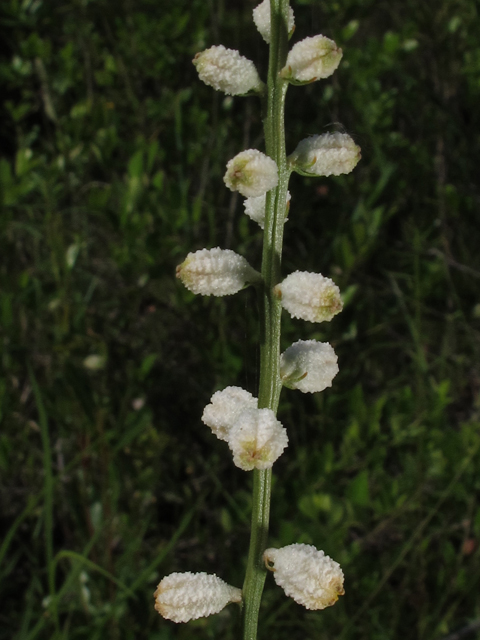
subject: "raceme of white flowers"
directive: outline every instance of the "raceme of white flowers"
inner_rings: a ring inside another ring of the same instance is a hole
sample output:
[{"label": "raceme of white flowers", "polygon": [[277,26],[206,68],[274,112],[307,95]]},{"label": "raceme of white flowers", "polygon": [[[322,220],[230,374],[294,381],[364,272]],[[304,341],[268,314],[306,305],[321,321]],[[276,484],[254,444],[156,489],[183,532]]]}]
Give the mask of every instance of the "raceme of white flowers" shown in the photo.
[{"label": "raceme of white flowers", "polygon": [[224,250],[217,247],[209,250],[203,249],[193,253],[189,253],[183,263],[177,266],[176,275],[190,291],[196,294],[222,296],[235,294],[249,284],[254,284],[261,281],[261,275],[250,266],[246,259],[231,250]]},{"label": "raceme of white flowers", "polygon": [[[245,198],[244,205],[245,214],[251,218],[255,222],[264,230],[266,202],[266,194],[262,195],[263,196]],[[288,214],[290,199],[291,201],[291,195],[289,191],[287,191],[287,196],[286,200],[287,206],[286,211],[286,215]]]},{"label": "raceme of white flowers", "polygon": [[213,394],[210,404],[205,408],[201,419],[219,439],[226,441],[233,454],[233,461],[236,466],[246,471],[271,468],[288,444],[287,431],[276,418],[274,412],[269,409],[257,409],[258,401],[249,392],[239,387],[231,386]]},{"label": "raceme of white flowers", "polygon": [[293,389],[297,389],[305,393],[311,393],[320,392],[332,385],[332,381],[339,370],[337,362],[337,357],[331,345],[313,340],[299,340],[288,348],[280,357],[280,374],[284,386]]},{"label": "raceme of white flowers", "polygon": [[[264,0],[262,3],[253,9],[253,20],[260,34],[267,44],[270,44],[271,32],[271,21],[270,0]],[[292,35],[295,27],[295,22],[293,9],[290,6],[288,10],[289,11],[287,28],[289,35]]]},{"label": "raceme of white flowers", "polygon": [[275,161],[263,153],[255,149],[248,149],[238,154],[227,163],[227,169],[224,179],[226,186],[233,191],[239,191],[244,197],[259,197],[277,186],[278,182],[278,169]]},{"label": "raceme of white flowers", "polygon": [[293,84],[304,84],[308,83],[331,76],[338,67],[343,54],[341,50],[334,41],[322,35],[309,37],[295,44],[288,54],[285,67],[281,70],[280,75]]},{"label": "raceme of white flowers", "polygon": [[230,386],[213,394],[210,404],[205,407],[202,417],[202,421],[207,425],[218,438],[228,442],[229,438],[229,433],[242,411],[249,409],[256,409],[258,405],[258,400],[249,392],[239,387],[234,386]]},{"label": "raceme of white flowers", "polygon": [[325,176],[347,174],[353,170],[361,158],[361,150],[347,133],[334,132],[320,135],[314,135],[302,140],[288,159],[292,169],[303,175]]},{"label": "raceme of white flowers", "polygon": [[295,271],[274,288],[274,294],[280,298],[282,305],[293,318],[298,318],[312,322],[318,322],[329,321],[342,310],[343,306],[338,286],[329,278],[317,273]]},{"label": "raceme of white flowers", "polygon": [[242,594],[240,589],[231,586],[215,575],[204,573],[196,573],[187,572],[183,573],[173,573],[163,578],[159,584],[154,594],[155,602],[155,609],[165,618],[177,623],[186,622],[220,612],[229,603],[240,603],[242,599]]},{"label": "raceme of white flowers", "polygon": [[210,48],[196,55],[193,61],[201,80],[206,84],[229,95],[245,95],[251,92],[261,92],[263,85],[253,62],[242,56],[238,51],[225,48],[222,44]]},{"label": "raceme of white flowers", "polygon": [[339,596],[344,594],[343,584],[344,576],[339,564],[311,545],[301,544],[293,544],[279,549],[267,549],[264,553],[264,559],[267,569],[273,571],[275,582],[284,589],[287,596],[291,597],[298,603],[312,610],[319,610],[335,604]]},{"label": "raceme of white flowers", "polygon": [[[219,439],[227,443],[236,466],[246,471],[270,469],[288,445],[287,431],[270,408],[258,408],[258,399],[241,387],[230,386],[214,393],[202,416],[202,420]],[[264,554],[265,563],[287,595],[309,609],[322,609],[331,605],[343,594],[343,573],[339,564],[311,545],[293,544],[280,549],[267,549]],[[175,622],[184,622],[219,612],[230,602],[241,603],[242,593],[216,576],[203,573],[174,573],[162,579],[155,593],[155,607],[162,616]],[[238,253],[216,247],[190,253],[177,268],[177,275],[186,287],[195,294],[221,296],[234,294],[250,284],[263,285],[262,276]],[[314,322],[330,321],[343,307],[339,289],[332,280],[318,273],[295,271],[273,288],[273,293],[292,317]],[[263,229],[265,224],[267,194],[279,184],[279,172],[275,160],[256,149],[246,149],[228,161],[224,178],[225,186],[245,197],[245,213]],[[280,355],[280,378],[284,386],[306,393],[318,393],[329,387],[338,371],[337,357],[331,345],[314,340],[298,340]],[[288,159],[287,173],[293,171],[308,176],[335,176],[350,173],[361,158],[361,151],[349,135],[337,132],[311,136],[301,141]],[[266,97],[266,89],[253,62],[238,53],[219,44],[197,54],[193,62],[202,81],[216,90],[236,96],[256,93],[263,101]],[[276,84],[304,84],[331,76],[341,61],[342,51],[333,41],[321,34],[297,42],[289,52]],[[253,21],[267,44],[271,38],[270,0],[263,0],[253,11]],[[293,9],[289,8],[287,29],[291,37],[295,28]],[[276,211],[276,215],[288,217],[291,193],[287,193],[286,211]],[[248,600],[248,588],[243,596]]]}]

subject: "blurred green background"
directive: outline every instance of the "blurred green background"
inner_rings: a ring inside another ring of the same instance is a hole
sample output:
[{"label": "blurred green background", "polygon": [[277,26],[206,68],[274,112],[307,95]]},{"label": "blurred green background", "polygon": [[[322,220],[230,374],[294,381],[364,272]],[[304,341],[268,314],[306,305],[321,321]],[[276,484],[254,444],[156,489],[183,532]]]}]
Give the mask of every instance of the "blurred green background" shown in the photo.
[{"label": "blurred green background", "polygon": [[[213,391],[235,383],[255,393],[258,379],[258,307],[252,290],[224,299],[194,297],[174,279],[175,267],[188,252],[204,247],[233,248],[259,267],[263,232],[243,214],[242,200],[223,187],[224,164],[241,149],[263,146],[258,101],[221,96],[199,81],[191,61],[195,53],[215,43],[238,49],[265,71],[268,50],[251,22],[251,0],[2,0],[0,10],[0,207],[1,260],[0,265],[0,639],[231,640],[238,637],[234,606],[210,618],[179,626],[161,619],[153,608],[153,591],[161,576],[173,571],[211,571],[240,587],[248,544],[251,476],[233,467],[227,448],[199,420]],[[479,3],[473,0],[300,0],[293,2],[297,26],[292,42],[322,32],[345,49],[340,70],[328,80],[288,90],[286,123],[288,150],[310,133],[346,130],[362,148],[362,161],[350,176],[313,180],[293,176],[283,270],[315,270],[333,278],[345,294],[345,310],[330,324],[312,325],[284,317],[283,348],[302,337],[331,341],[339,357],[340,371],[331,390],[312,396],[284,390],[279,416],[289,433],[290,446],[275,466],[271,534],[271,546],[300,542],[315,544],[341,563],[346,576],[346,595],[324,612],[306,612],[267,579],[259,637],[287,640],[437,640],[480,619],[480,368],[480,228],[480,28]]]}]

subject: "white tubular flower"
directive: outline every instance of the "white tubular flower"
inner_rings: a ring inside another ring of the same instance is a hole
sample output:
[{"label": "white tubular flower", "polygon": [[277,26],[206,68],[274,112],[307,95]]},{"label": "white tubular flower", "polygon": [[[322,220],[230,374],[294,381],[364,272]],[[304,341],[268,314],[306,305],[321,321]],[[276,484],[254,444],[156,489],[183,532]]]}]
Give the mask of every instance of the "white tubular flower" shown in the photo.
[{"label": "white tubular flower", "polygon": [[[263,0],[262,3],[253,9],[253,20],[260,34],[267,44],[270,44],[271,32],[271,21],[270,0]],[[290,6],[288,12],[288,21],[287,28],[290,37],[295,29],[295,22],[293,9]]]},{"label": "white tubular flower", "polygon": [[326,388],[332,386],[332,381],[339,370],[337,363],[338,359],[333,349],[329,343],[324,343],[313,340],[299,340],[288,348],[280,357],[280,374],[283,384],[289,388],[299,390],[305,393],[321,392]]},{"label": "white tubular flower", "polygon": [[289,312],[292,317],[314,322],[329,321],[342,310],[343,306],[339,289],[332,280],[320,274],[296,271],[285,278],[283,282],[274,287],[274,294],[281,299],[282,306]]},{"label": "white tubular flower", "polygon": [[[244,201],[244,205],[245,213],[248,216],[262,228],[260,229],[264,229],[265,218],[266,200],[266,194],[256,197],[252,197],[248,198]],[[287,212],[289,207],[289,203],[291,199],[291,194],[287,190],[287,196],[286,200],[287,206]]]},{"label": "white tubular flower", "polygon": [[361,150],[348,134],[336,132],[312,136],[301,141],[288,159],[290,164],[294,170],[303,175],[310,176],[325,176],[347,174],[353,170],[361,158]]},{"label": "white tubular flower", "polygon": [[196,294],[222,296],[235,294],[249,284],[259,283],[262,276],[250,266],[246,259],[231,250],[224,250],[217,247],[209,250],[204,249],[188,254],[184,262],[176,267],[176,275],[190,291]]},{"label": "white tubular flower", "polygon": [[334,41],[322,35],[309,37],[295,44],[288,54],[285,67],[280,72],[280,76],[293,84],[304,84],[308,83],[331,76],[338,67],[343,54],[342,49],[338,47]]},{"label": "white tubular flower", "polygon": [[233,461],[236,466],[246,471],[254,469],[263,469],[271,468],[288,444],[288,439],[286,431],[279,421],[277,420],[273,411],[269,409],[245,409],[240,415],[229,433],[228,444],[233,454]]},{"label": "white tubular flower", "polygon": [[249,149],[238,154],[227,163],[227,169],[224,179],[226,186],[233,191],[239,191],[244,197],[257,197],[263,195],[278,185],[278,169],[274,160],[263,153],[255,149]]},{"label": "white tubular flower", "polygon": [[253,62],[242,56],[238,51],[225,48],[223,45],[218,45],[196,54],[193,62],[202,81],[216,90],[221,91],[229,95],[245,95],[251,92],[262,92],[263,84]]},{"label": "white tubular flower", "polygon": [[267,549],[264,553],[264,559],[267,569],[273,571],[275,582],[284,589],[287,596],[292,597],[295,601],[308,609],[317,610],[333,605],[344,592],[343,586],[344,576],[339,564],[311,545],[301,544],[294,544],[278,549]]},{"label": "white tubular flower", "polygon": [[234,386],[230,386],[213,394],[210,404],[205,407],[202,417],[202,420],[220,440],[228,441],[230,431],[241,413],[246,409],[256,409],[258,405],[258,400],[247,391],[239,387]]},{"label": "white tubular flower", "polygon": [[177,623],[196,619],[218,613],[228,604],[232,602],[240,603],[242,599],[241,590],[231,586],[216,576],[205,573],[187,573],[172,573],[161,580],[154,594],[155,602],[155,609],[165,618]]}]

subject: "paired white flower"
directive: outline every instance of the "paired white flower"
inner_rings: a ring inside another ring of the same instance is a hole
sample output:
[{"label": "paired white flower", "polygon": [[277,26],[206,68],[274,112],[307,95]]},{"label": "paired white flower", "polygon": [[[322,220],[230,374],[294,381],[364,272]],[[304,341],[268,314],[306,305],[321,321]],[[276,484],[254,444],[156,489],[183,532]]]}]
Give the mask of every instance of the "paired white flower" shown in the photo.
[{"label": "paired white flower", "polygon": [[172,573],[161,580],[154,594],[155,602],[155,609],[165,618],[177,623],[196,619],[220,612],[226,605],[233,602],[238,603],[242,602],[242,594],[240,589],[231,586],[216,576],[205,573],[196,573],[187,572],[183,573]]},{"label": "paired white flower", "polygon": [[274,293],[281,301],[282,306],[289,312],[292,317],[314,322],[329,321],[342,310],[343,304],[338,286],[330,279],[316,273],[296,271],[288,276],[279,284],[274,287]]},{"label": "paired white flower", "polygon": [[361,149],[348,134],[337,132],[311,136],[302,140],[288,159],[291,167],[300,174],[308,176],[325,176],[347,174],[353,170],[361,158]]},{"label": "paired white flower", "polygon": [[285,429],[276,418],[273,410],[265,409],[247,409],[241,413],[229,433],[228,444],[233,454],[233,461],[236,466],[246,471],[257,469],[264,470],[272,467],[274,462],[279,458],[288,444],[288,437]]},{"label": "paired white flower", "polygon": [[256,409],[258,405],[258,400],[249,392],[239,387],[234,386],[230,386],[222,390],[215,392],[212,397],[210,404],[205,407],[202,417],[202,421],[207,425],[218,438],[228,442],[230,431],[241,413],[247,409]]},{"label": "paired white flower", "polygon": [[[267,44],[270,44],[271,32],[271,19],[270,0],[263,0],[263,2],[253,9],[253,20],[260,34]],[[288,12],[288,22],[287,27],[289,35],[292,35],[295,28],[295,22],[293,9],[289,5]]]},{"label": "paired white flower", "polygon": [[299,340],[288,348],[280,357],[280,374],[283,384],[289,388],[299,390],[305,393],[311,393],[320,392],[332,385],[332,381],[339,370],[337,363],[338,359],[331,345],[314,340]]},{"label": "paired white flower", "polygon": [[217,247],[212,249],[202,249],[196,252],[188,254],[184,262],[176,267],[176,275],[190,291],[196,294],[222,296],[235,294],[249,284],[254,284],[261,281],[261,275],[250,266],[246,259],[231,250],[224,250]]},{"label": "paired white flower", "polygon": [[[250,197],[245,200],[244,203],[245,214],[251,218],[255,222],[264,230],[266,205],[266,194],[256,197]],[[287,204],[286,213],[288,212],[291,195],[289,191],[287,191],[286,204]],[[286,215],[285,220],[286,222]]]},{"label": "paired white flower", "polygon": [[206,84],[229,95],[245,95],[252,92],[262,92],[263,84],[253,62],[243,56],[236,50],[227,49],[222,45],[210,47],[203,52],[197,53],[193,61],[201,80]]},{"label": "paired white flower", "polygon": [[261,152],[255,149],[249,149],[238,154],[227,163],[227,169],[224,179],[226,186],[233,191],[239,191],[244,197],[256,197],[261,196],[277,186],[278,182],[278,169],[276,163],[273,159]]},{"label": "paired white flower", "polygon": [[280,76],[293,84],[304,84],[308,83],[331,76],[338,67],[343,54],[341,48],[339,48],[333,40],[321,35],[309,37],[295,44],[288,54],[285,66],[280,72]]},{"label": "paired white flower", "polygon": [[213,394],[211,402],[205,409],[202,416],[202,420],[219,439],[226,441],[233,454],[233,461],[236,466],[247,471],[254,469],[269,469],[282,453],[288,443],[286,431],[270,409],[258,409],[258,400],[245,390],[239,387],[232,386]]},{"label": "paired white flower", "polygon": [[339,564],[311,545],[301,544],[293,544],[279,549],[267,549],[264,553],[264,559],[267,569],[273,571],[275,582],[284,589],[287,596],[291,597],[298,603],[312,610],[319,610],[335,604],[339,596],[344,594],[343,584],[344,576]]}]

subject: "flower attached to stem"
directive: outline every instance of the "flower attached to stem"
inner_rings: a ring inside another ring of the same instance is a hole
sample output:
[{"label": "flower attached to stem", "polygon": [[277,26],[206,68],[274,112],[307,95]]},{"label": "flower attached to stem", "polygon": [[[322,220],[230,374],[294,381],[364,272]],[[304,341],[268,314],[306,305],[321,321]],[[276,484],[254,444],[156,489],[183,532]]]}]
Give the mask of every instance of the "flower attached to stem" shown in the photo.
[{"label": "flower attached to stem", "polygon": [[193,253],[189,253],[183,263],[177,266],[176,275],[190,291],[196,294],[222,296],[234,294],[250,284],[258,284],[262,279],[260,274],[250,266],[246,259],[231,250],[224,250],[217,247],[212,249],[202,249]]},{"label": "flower attached to stem", "polygon": [[214,574],[184,572],[186,573],[172,573],[161,580],[154,594],[155,602],[155,609],[165,618],[177,623],[185,622],[218,613],[228,604],[234,602],[239,604],[242,600],[241,590],[229,585]]},{"label": "flower attached to stem", "polygon": [[264,85],[259,76],[254,63],[243,56],[237,50],[227,49],[222,45],[218,45],[196,54],[193,62],[202,81],[216,90],[221,91],[229,95],[239,96],[254,93],[263,93]]},{"label": "flower attached to stem", "polygon": [[271,468],[288,444],[288,437],[285,429],[276,418],[272,410],[265,408],[261,409],[247,409],[242,412],[231,429],[228,436],[228,444],[233,454],[233,461],[236,466],[246,471],[257,469],[263,470]]},{"label": "flower attached to stem", "polygon": [[318,36],[308,37],[294,45],[288,54],[285,66],[280,72],[281,77],[293,84],[302,85],[331,76],[338,67],[343,54],[341,48],[338,47],[334,41],[322,35],[316,35]]},{"label": "flower attached to stem", "polygon": [[[271,36],[271,15],[270,0],[263,0],[263,2],[253,9],[253,20],[260,34],[267,44],[269,44]],[[288,10],[288,20],[287,29],[290,38],[295,29],[295,22],[293,9],[289,5]]]},{"label": "flower attached to stem", "polygon": [[285,386],[291,389],[297,389],[305,393],[321,392],[326,388],[332,386],[332,381],[339,370],[337,362],[338,358],[330,344],[319,342],[315,340],[299,340],[288,348],[280,357],[280,375]]},{"label": "flower attached to stem", "polygon": [[239,153],[227,163],[227,169],[224,179],[226,186],[232,191],[239,191],[244,197],[256,197],[261,196],[277,186],[278,182],[278,169],[275,161],[263,153],[255,149],[250,149]]},{"label": "flower attached to stem", "polygon": [[281,301],[282,306],[289,312],[292,317],[312,322],[318,322],[329,321],[342,310],[343,306],[338,286],[329,278],[317,273],[296,271],[288,276],[279,284],[274,287],[273,292]]},{"label": "flower attached to stem", "polygon": [[311,136],[300,141],[293,153],[287,158],[292,170],[306,176],[325,176],[347,174],[353,170],[361,158],[361,149],[348,134],[337,132]]},{"label": "flower attached to stem", "polygon": [[344,576],[339,564],[311,545],[301,544],[293,544],[279,549],[267,549],[264,553],[264,560],[268,570],[273,571],[275,582],[284,589],[287,596],[291,597],[298,603],[312,610],[320,610],[332,605],[337,601],[339,596],[344,594]]},{"label": "flower attached to stem", "polygon": [[205,408],[202,417],[202,421],[206,424],[219,439],[224,440],[228,442],[229,437],[229,433],[239,416],[246,409],[256,409],[258,405],[258,400],[249,392],[239,387],[234,386],[230,386],[222,390],[214,393],[209,404]]}]

